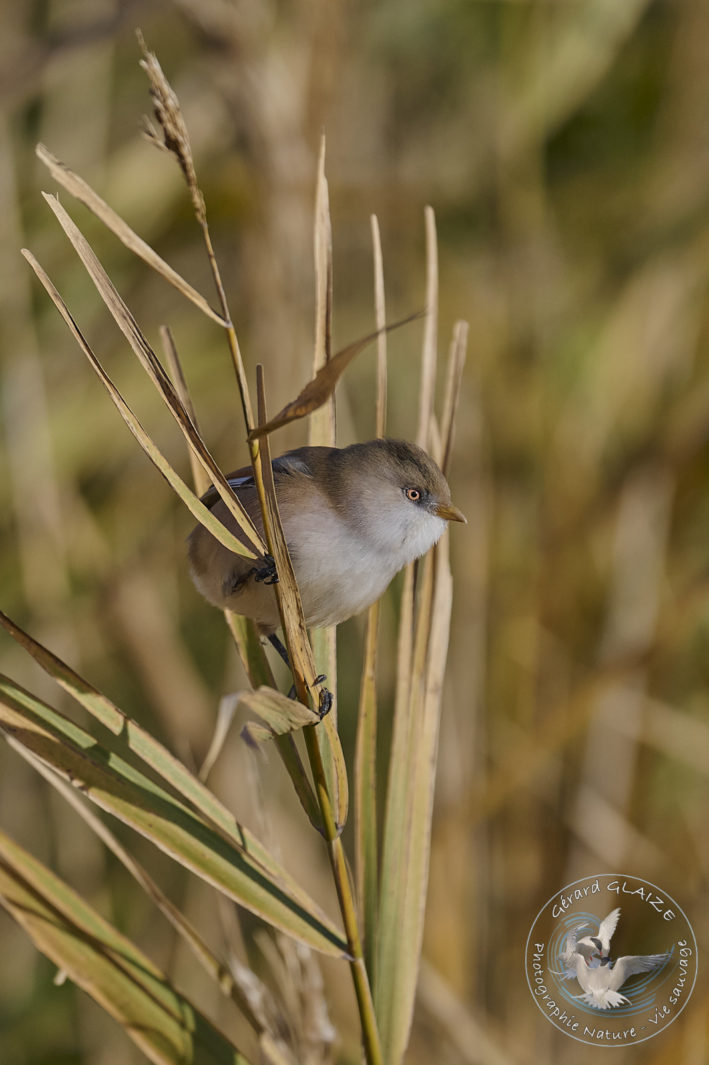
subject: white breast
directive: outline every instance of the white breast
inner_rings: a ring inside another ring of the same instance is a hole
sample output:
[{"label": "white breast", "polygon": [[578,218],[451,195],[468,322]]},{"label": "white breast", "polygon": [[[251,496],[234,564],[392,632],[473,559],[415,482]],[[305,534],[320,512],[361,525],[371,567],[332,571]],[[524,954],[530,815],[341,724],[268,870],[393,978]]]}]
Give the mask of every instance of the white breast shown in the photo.
[{"label": "white breast", "polygon": [[402,506],[402,514],[392,514],[388,522],[369,524],[365,535],[351,525],[341,520],[331,508],[324,508],[318,520],[314,522],[300,512],[283,514],[284,531],[292,550],[295,573],[300,588],[307,625],[314,627],[336,624],[360,612],[381,596],[397,572],[406,564],[427,551],[439,538],[445,528],[444,520],[427,513],[417,513],[412,523],[410,509]]}]

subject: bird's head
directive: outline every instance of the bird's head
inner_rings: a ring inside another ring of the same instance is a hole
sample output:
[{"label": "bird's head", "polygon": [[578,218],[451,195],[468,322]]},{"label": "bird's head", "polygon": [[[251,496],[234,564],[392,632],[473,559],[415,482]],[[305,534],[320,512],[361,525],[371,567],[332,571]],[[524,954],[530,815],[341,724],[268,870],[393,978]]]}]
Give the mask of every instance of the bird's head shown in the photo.
[{"label": "bird's head", "polygon": [[361,444],[356,444],[336,452],[334,473],[339,483],[337,495],[345,505],[338,510],[349,520],[353,521],[375,548],[401,556],[401,565],[423,554],[441,537],[447,521],[466,522],[464,515],[452,502],[449,485],[437,464],[423,449],[409,442],[389,439],[380,439]]}]

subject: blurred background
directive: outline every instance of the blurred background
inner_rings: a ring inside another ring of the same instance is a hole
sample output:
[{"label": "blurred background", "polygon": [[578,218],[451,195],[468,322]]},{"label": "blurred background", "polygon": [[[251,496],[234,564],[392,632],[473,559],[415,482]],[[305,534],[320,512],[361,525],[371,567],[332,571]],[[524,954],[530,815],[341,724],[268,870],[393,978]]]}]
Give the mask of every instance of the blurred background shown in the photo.
[{"label": "blurred background", "polygon": [[[272,412],[291,399],[310,374],[314,317],[312,227],[318,141],[325,130],[334,248],[334,345],[342,346],[373,328],[370,214],[380,218],[389,319],[422,308],[424,295],[423,205],[434,205],[439,233],[441,357],[457,317],[470,321],[470,340],[450,482],[470,525],[451,530],[455,602],[441,740],[423,971],[409,1056],[410,1063],[591,1062],[601,1053],[556,1032],[533,1005],[522,958],[530,924],[548,897],[576,878],[606,871],[643,877],[673,896],[691,919],[701,952],[709,947],[709,450],[709,6],[701,0],[473,0],[345,3],[326,0],[250,4],[227,0],[46,0],[0,7],[0,512],[2,608],[194,765],[206,754],[221,696],[245,684],[221,616],[198,597],[187,576],[183,544],[193,522],[135,444],[18,250],[28,245],[51,275],[105,366],[169,458],[189,476],[181,441],[39,194],[56,189],[33,152],[38,140],[79,173],[163,256],[212,299],[208,268],[180,173],[140,135],[141,116],[151,110],[134,31],[139,25],[178,94],[188,123],[217,253],[251,381],[263,362]],[[0,817],[3,828],[50,865],[175,976],[178,985],[230,1031],[230,1016],[123,871],[63,803],[13,752],[0,744]],[[111,1019],[72,986],[53,986],[54,969],[0,910],[0,1059],[4,1065],[115,1065],[143,1061]],[[207,443],[227,470],[246,462],[237,394],[221,332],[132,256],[80,206],[61,195],[157,350],[161,323],[172,327]],[[275,760],[251,762],[236,730],[214,772],[213,785],[247,823],[276,840],[287,865],[330,912],[337,912],[324,856]],[[664,1035],[623,1052],[623,1061],[693,1065],[707,1061],[709,983],[702,963],[692,1001]],[[421,322],[390,336],[389,433],[415,435]],[[374,435],[374,349],[360,356],[338,390],[338,443]],[[125,838],[217,947],[224,933],[211,895],[134,837]],[[363,628],[358,618],[339,630],[340,720],[346,751],[352,753]],[[347,970],[328,964],[324,978],[341,1061],[357,1061],[356,1023]],[[4,636],[0,669],[70,713],[52,686]],[[387,595],[382,623],[381,714],[390,714],[397,595]],[[277,452],[305,442],[305,426],[297,424],[272,439]]]}]

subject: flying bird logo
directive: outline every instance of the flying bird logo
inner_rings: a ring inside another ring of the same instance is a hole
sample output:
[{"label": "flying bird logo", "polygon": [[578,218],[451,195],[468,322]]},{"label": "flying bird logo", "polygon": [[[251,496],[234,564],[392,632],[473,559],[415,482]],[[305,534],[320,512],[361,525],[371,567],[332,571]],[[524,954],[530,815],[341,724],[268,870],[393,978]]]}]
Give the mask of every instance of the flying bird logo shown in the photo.
[{"label": "flying bird logo", "polygon": [[620,917],[620,908],[616,908],[601,921],[597,932],[579,938],[579,932],[586,929],[588,925],[581,925],[567,935],[561,958],[563,969],[556,974],[565,979],[576,978],[584,992],[578,998],[587,1005],[599,1009],[608,1009],[630,1004],[630,999],[619,991],[630,977],[642,973],[648,973],[665,965],[671,956],[669,952],[645,955],[627,955],[612,959],[610,952],[610,944]]}]

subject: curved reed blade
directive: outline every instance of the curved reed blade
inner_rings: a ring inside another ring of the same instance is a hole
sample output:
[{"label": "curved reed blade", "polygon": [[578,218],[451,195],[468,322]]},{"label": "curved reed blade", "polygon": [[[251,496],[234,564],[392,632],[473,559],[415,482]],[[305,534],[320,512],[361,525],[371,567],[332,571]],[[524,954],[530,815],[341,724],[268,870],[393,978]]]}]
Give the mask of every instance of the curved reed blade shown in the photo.
[{"label": "curved reed blade", "polygon": [[44,194],[46,200],[73,246],[106,306],[176,422],[191,452],[205,471],[236,522],[243,536],[247,550],[241,549],[240,554],[261,553],[263,546],[257,532],[197,430],[162,365],[141,331],[135,319],[105,271],[90,245],[63,207],[55,198]]},{"label": "curved reed blade", "polygon": [[176,797],[131,765],[116,752],[114,744],[106,745],[9,679],[0,675],[0,727],[104,810],[123,821],[185,867],[252,912],[315,949],[340,957],[348,954],[346,941],[335,927],[302,892],[292,893],[292,879],[271,859],[264,863],[258,856],[266,853],[260,842],[239,826],[240,840],[228,840]]},{"label": "curved reed blade", "polygon": [[83,901],[67,884],[0,831],[0,901],[42,952],[121,1024],[126,1033],[151,1061],[163,1065],[183,1065],[187,1061],[200,1065],[249,1065],[249,1060],[184,996],[175,989],[166,976],[136,946]]},{"label": "curved reed blade", "polygon": [[[333,394],[340,378],[351,361],[382,333],[379,329],[350,344],[333,356],[331,360],[323,365],[313,378],[293,401],[288,404],[273,418],[264,424],[256,427],[249,434],[249,440],[255,440],[315,411],[325,403]],[[416,312],[398,321],[386,326],[384,331],[389,332],[423,316],[424,312]]]},{"label": "curved reed blade", "polygon": [[48,169],[55,181],[82,203],[131,251],[140,258],[210,318],[222,326],[228,325],[225,319],[211,307],[206,299],[183,278],[144,241],[131,228],[84,180],[50,152],[42,143],[36,145],[36,154]]},{"label": "curved reed blade", "polygon": [[128,428],[146,454],[197,520],[207,528],[217,540],[230,550],[248,557],[255,557],[257,553],[232,535],[228,530],[195,495],[173,468],[144,429],[92,351],[53,283],[35,258],[26,248],[22,252],[55,304],[65,322],[120,413]]}]

